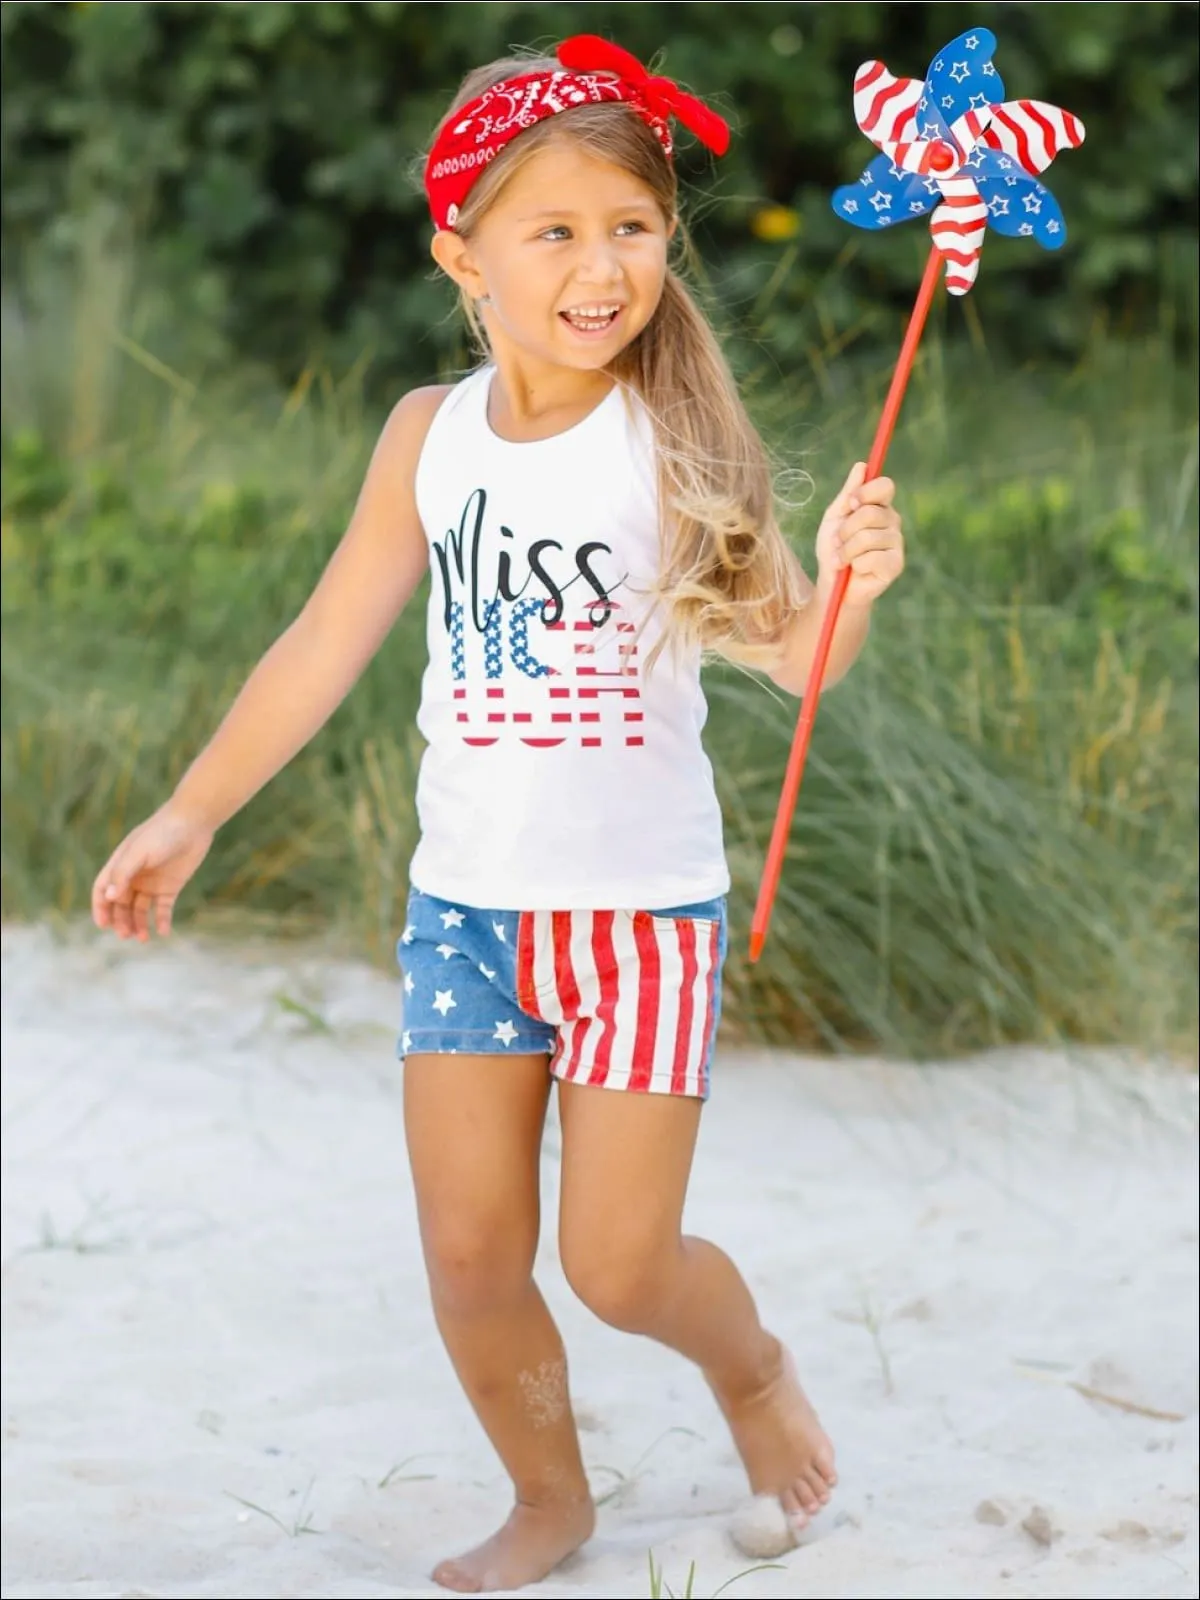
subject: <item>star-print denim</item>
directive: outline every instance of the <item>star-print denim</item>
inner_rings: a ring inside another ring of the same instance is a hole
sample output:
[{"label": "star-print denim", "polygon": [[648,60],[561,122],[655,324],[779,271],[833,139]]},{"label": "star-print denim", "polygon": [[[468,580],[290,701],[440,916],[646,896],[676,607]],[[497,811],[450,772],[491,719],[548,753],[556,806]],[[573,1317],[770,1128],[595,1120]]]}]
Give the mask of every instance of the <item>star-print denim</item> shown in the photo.
[{"label": "star-print denim", "polygon": [[478,909],[446,901],[412,888],[397,954],[404,976],[404,1019],[398,1054],[548,1054],[554,1077],[593,1085],[705,1097],[720,1006],[721,965],[725,951],[725,902],[719,899],[652,912],[522,912]]}]

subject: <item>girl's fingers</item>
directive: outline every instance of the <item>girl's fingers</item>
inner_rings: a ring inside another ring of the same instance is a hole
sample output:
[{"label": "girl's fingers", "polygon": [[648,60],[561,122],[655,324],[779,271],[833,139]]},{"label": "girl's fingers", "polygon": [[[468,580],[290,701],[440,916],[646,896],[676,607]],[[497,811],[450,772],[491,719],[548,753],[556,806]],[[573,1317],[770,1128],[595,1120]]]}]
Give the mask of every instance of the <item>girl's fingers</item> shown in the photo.
[{"label": "girl's fingers", "polygon": [[91,907],[94,925],[98,928],[103,929],[111,926],[111,918],[110,907],[104,892],[105,886],[103,874],[94,882],[91,900]]},{"label": "girl's fingers", "polygon": [[874,551],[903,554],[903,543],[899,525],[894,519],[877,524],[854,528],[839,539],[838,554],[841,564],[846,565],[858,560]]},{"label": "girl's fingers", "polygon": [[864,505],[870,504],[884,506],[892,506],[897,488],[894,481],[887,477],[882,476],[863,483],[856,496],[860,503]]},{"label": "girl's fingers", "polygon": [[173,904],[173,897],[161,895],[156,898],[155,905],[155,925],[156,931],[160,937],[167,937],[171,931]]},{"label": "girl's fingers", "polygon": [[861,507],[844,518],[839,529],[839,538],[843,540],[849,535],[865,529],[889,529],[898,534],[902,525],[899,515],[892,507],[874,504]]},{"label": "girl's fingers", "polygon": [[114,891],[121,874],[119,865],[123,854],[123,846],[112,857],[96,878],[92,893],[92,908],[94,921],[101,928],[113,926],[113,901],[119,897]]},{"label": "girl's fingers", "polygon": [[132,917],[132,907],[129,899],[113,901],[111,908],[112,915],[111,926],[118,937],[124,940],[133,936],[134,931]]},{"label": "girl's fingers", "polygon": [[876,554],[872,554],[853,565],[850,570],[852,578],[852,592],[860,598],[876,598],[893,583],[900,574],[901,568],[895,561]]},{"label": "girl's fingers", "polygon": [[122,940],[136,935],[135,910],[136,893],[133,882],[144,863],[124,846],[116,855],[97,883],[96,895],[100,908],[99,925],[110,927]]},{"label": "girl's fingers", "polygon": [[866,464],[858,461],[851,469],[841,489],[829,509],[834,514],[844,516],[859,503],[859,493],[865,478]]},{"label": "girl's fingers", "polygon": [[153,897],[141,890],[134,894],[132,902],[132,921],[136,938],[141,942],[148,942],[150,935],[149,919],[153,906]]}]

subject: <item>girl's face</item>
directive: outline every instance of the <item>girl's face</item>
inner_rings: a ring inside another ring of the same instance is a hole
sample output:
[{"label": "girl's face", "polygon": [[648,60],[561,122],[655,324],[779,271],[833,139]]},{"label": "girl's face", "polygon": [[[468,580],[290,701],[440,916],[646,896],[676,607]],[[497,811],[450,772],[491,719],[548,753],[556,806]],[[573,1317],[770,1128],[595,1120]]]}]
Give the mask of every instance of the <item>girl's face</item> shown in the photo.
[{"label": "girl's face", "polygon": [[494,347],[506,341],[526,355],[556,365],[589,372],[605,367],[646,326],[659,304],[667,268],[667,248],[675,223],[668,224],[650,188],[623,168],[591,156],[564,140],[538,151],[505,187],[468,241],[440,233],[435,241],[435,257],[469,294],[488,297],[486,325]]}]

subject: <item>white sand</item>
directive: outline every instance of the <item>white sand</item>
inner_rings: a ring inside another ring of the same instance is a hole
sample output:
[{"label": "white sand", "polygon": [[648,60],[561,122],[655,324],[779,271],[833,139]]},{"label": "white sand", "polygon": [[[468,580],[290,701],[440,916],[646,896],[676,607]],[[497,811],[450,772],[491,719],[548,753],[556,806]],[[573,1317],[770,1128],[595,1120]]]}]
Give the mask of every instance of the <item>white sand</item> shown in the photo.
[{"label": "white sand", "polygon": [[[376,973],[278,949],[219,950],[190,941],[135,951],[76,932],[64,947],[43,931],[7,930],[3,952],[4,1596],[426,1596],[434,1559],[482,1536],[506,1513],[506,1486],[440,1352],[423,1285],[392,1044],[396,987]],[[1183,1073],[1026,1055],[937,1070],[730,1055],[718,1059],[690,1219],[732,1250],[798,1360],[837,1443],[844,1488],[798,1552],[733,1587],[740,1596],[1195,1596],[1197,1592],[1197,1080]],[[678,1594],[694,1559],[699,1597],[744,1568],[725,1531],[742,1492],[739,1470],[703,1385],[677,1358],[599,1326],[573,1303],[548,1246],[541,1277],[566,1330],[587,1460],[606,1502],[594,1544],[534,1595],[647,1596],[649,1549]],[[1158,1420],[1083,1397],[1071,1382],[1184,1419]],[[550,1127],[544,1167],[548,1202],[557,1186],[557,1136]]]}]

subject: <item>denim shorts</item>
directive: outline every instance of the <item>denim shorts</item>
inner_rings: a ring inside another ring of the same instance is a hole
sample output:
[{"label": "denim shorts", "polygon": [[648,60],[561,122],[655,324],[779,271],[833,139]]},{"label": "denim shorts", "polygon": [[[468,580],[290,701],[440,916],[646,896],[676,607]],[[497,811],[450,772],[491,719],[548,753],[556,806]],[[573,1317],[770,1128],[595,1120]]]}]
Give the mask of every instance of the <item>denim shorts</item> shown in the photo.
[{"label": "denim shorts", "polygon": [[601,1087],[706,1098],[721,1003],[721,971],[726,949],[726,906],[723,898],[661,910],[533,911],[484,910],[442,900],[413,888],[397,953],[404,976],[404,1019],[398,1054],[547,1054],[552,1075],[564,1081]]}]

